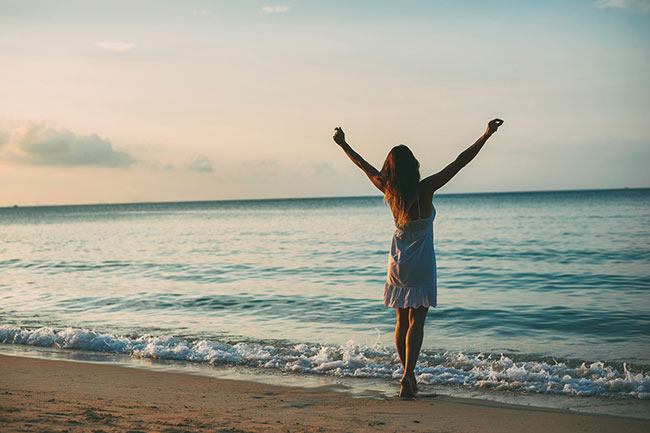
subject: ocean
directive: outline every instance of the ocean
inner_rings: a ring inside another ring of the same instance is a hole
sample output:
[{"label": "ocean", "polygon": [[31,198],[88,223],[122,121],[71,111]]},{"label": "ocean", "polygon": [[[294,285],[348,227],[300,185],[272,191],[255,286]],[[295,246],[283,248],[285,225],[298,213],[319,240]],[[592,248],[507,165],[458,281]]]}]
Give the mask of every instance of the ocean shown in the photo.
[{"label": "ocean", "polygon": [[[389,246],[394,228],[391,215],[381,197],[331,198],[83,205],[0,208],[0,353],[85,354],[91,359],[144,359],[200,370],[238,369],[262,377],[273,373],[294,382],[316,377],[362,384],[366,379],[396,392],[401,369],[394,348],[395,311],[382,305]],[[438,271],[438,306],[428,311],[423,349],[415,372],[422,390],[440,393],[480,392],[488,398],[553,395],[572,406],[578,397],[594,397],[607,406],[650,400],[650,189],[606,190],[436,195],[435,243]]]}]

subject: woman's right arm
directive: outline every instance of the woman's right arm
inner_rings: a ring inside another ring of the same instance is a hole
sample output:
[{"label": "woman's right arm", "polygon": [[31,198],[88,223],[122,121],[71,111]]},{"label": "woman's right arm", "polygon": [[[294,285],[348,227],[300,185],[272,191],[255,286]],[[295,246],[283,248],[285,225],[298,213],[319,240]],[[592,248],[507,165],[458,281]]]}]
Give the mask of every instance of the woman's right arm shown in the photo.
[{"label": "woman's right arm", "polygon": [[336,127],[333,139],[343,150],[352,161],[356,165],[365,173],[373,184],[384,194],[385,189],[379,171],[369,163],[362,158],[359,154],[354,151],[346,141],[344,132],[340,127]]}]

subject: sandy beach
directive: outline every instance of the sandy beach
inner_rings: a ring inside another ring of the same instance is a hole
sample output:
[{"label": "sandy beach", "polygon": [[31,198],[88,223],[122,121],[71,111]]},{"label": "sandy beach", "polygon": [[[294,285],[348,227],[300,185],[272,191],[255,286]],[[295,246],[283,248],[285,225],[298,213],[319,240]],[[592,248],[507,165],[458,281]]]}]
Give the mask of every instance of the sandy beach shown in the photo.
[{"label": "sandy beach", "polygon": [[502,404],[479,400],[460,399],[442,396],[420,398],[414,402],[395,399],[356,398],[349,394],[327,388],[295,388],[174,373],[166,373],[99,364],[44,360],[11,356],[0,356],[0,423],[3,432],[47,431],[66,432],[92,431],[97,432],[334,432],[357,431],[404,432],[549,432],[645,432],[650,430],[650,421],[628,418],[582,414],[561,410]]}]

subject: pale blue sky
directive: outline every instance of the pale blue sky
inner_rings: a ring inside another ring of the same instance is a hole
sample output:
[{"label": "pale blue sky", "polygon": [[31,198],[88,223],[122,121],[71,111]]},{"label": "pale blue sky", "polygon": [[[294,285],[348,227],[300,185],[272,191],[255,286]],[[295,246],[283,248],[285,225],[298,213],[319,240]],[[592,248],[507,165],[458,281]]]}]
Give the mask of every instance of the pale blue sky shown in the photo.
[{"label": "pale blue sky", "polygon": [[421,162],[423,175],[439,170],[482,133],[489,119],[500,116],[507,122],[477,158],[441,192],[467,192],[650,186],[650,0],[572,1],[278,1],[14,1],[0,0],[0,183],[0,205],[354,195],[376,194],[372,187],[330,139],[335,125],[343,126],[353,147],[378,167],[392,145],[409,144]]}]

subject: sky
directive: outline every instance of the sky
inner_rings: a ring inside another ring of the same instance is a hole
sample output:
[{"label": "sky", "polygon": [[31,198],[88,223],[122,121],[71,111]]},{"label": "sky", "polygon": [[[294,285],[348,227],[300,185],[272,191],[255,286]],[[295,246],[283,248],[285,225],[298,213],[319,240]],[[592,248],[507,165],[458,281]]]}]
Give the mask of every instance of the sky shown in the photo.
[{"label": "sky", "polygon": [[473,162],[439,192],[444,193],[650,187],[650,0],[496,1],[215,0],[211,1],[65,1],[0,0],[0,206],[370,195],[380,194],[331,139],[334,127],[341,125],[351,146],[379,169],[392,145],[407,144],[420,161],[422,177],[439,171],[482,134],[488,121],[498,116],[506,121]]}]

